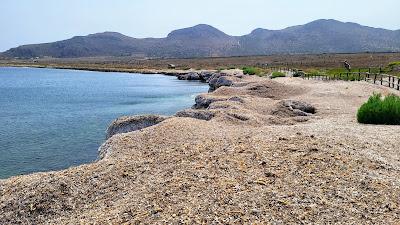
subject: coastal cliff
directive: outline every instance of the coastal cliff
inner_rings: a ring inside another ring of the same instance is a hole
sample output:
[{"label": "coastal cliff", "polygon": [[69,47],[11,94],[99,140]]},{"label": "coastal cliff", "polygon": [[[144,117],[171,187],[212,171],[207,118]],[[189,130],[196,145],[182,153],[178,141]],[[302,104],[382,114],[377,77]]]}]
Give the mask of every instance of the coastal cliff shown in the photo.
[{"label": "coastal cliff", "polygon": [[351,223],[359,224],[374,223],[399,223],[400,175],[400,159],[397,142],[400,137],[400,126],[371,126],[358,124],[355,119],[356,109],[374,92],[390,93],[395,91],[383,87],[361,82],[348,83],[343,81],[326,82],[288,78],[273,80],[237,73],[227,74],[215,74],[209,80],[210,92],[199,95],[192,109],[186,109],[169,118],[157,116],[126,118],[115,121],[110,127],[108,134],[109,139],[100,147],[100,158],[97,162],[57,172],[41,173],[16,177],[0,181],[0,224],[32,224],[47,223],[51,224],[138,223],[154,224],[203,223]]}]

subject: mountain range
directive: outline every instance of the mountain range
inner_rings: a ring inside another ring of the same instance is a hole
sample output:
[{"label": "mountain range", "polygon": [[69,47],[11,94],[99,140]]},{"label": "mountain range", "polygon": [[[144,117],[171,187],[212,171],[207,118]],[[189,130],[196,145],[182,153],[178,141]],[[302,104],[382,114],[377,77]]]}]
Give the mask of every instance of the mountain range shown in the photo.
[{"label": "mountain range", "polygon": [[17,57],[21,58],[44,57],[67,58],[109,56],[126,56],[154,58],[177,58],[200,57],[242,56],[255,55],[288,54],[317,53],[347,53],[370,52],[400,52],[400,30],[389,30],[364,26],[354,23],[346,23],[334,20],[324,20],[315,20],[308,24],[290,27],[280,30],[256,29],[249,34],[241,36],[231,36],[209,25],[203,24],[173,31],[164,38],[145,38],[141,39],[130,37],[114,32],[108,32],[93,34],[85,36],[77,36],[70,39],[51,43],[18,46],[0,54],[4,57]]}]

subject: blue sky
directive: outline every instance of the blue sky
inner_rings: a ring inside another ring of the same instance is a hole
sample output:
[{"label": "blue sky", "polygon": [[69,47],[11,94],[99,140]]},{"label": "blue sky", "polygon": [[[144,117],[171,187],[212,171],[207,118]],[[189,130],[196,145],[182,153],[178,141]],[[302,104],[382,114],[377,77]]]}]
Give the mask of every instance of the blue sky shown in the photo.
[{"label": "blue sky", "polygon": [[231,35],[241,35],[249,33],[255,28],[280,29],[289,26],[303,24],[318,19],[335,19],[347,22],[355,22],[365,25],[396,30],[400,28],[399,0],[382,0],[376,1],[354,0],[219,0],[0,0],[0,51],[24,44],[49,42],[69,38],[76,35],[84,35],[106,31],[114,31],[135,37],[164,37],[174,29],[192,26],[201,23],[209,24]]}]

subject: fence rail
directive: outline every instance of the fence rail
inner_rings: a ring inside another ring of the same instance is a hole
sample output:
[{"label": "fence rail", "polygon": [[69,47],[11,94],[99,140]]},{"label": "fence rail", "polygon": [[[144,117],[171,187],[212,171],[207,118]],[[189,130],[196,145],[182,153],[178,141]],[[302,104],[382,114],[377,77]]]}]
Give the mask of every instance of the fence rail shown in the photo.
[{"label": "fence rail", "polygon": [[[357,81],[364,81],[392,88],[400,91],[400,76],[395,76],[387,74],[384,74],[382,68],[364,68],[362,69],[358,69],[358,72],[344,72],[332,75],[318,74],[310,74],[303,72],[304,76],[300,76],[304,79],[311,79],[327,81],[334,80]],[[288,72],[289,74],[293,74],[298,70],[287,67],[269,66],[267,67],[273,71]],[[363,70],[369,72],[360,72]]]},{"label": "fence rail", "polygon": [[396,90],[400,90],[400,77],[390,75],[386,74],[377,73],[361,72],[349,72],[347,73],[342,73],[331,75],[326,75],[310,74],[304,73],[303,78],[304,79],[328,80],[335,80],[356,81],[364,81],[385,86],[396,89]]}]

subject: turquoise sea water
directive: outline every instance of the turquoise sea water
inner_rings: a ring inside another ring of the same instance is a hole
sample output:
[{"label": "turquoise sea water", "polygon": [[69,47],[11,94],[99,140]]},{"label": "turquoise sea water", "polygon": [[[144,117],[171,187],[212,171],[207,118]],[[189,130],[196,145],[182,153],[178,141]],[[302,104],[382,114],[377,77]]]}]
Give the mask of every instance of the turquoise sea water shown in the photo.
[{"label": "turquoise sea water", "polygon": [[110,73],[49,69],[17,68],[0,68],[0,179],[16,175],[42,171],[58,170],[94,161],[97,157],[97,149],[104,142],[105,130],[111,121],[122,115],[149,114],[159,114],[170,115],[182,109],[187,108],[194,104],[194,99],[197,94],[208,91],[208,86],[199,82],[179,81],[174,77],[159,75],[150,75],[119,73]]}]

